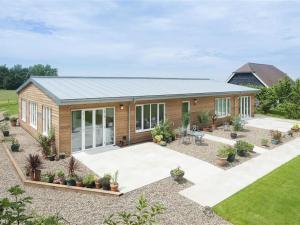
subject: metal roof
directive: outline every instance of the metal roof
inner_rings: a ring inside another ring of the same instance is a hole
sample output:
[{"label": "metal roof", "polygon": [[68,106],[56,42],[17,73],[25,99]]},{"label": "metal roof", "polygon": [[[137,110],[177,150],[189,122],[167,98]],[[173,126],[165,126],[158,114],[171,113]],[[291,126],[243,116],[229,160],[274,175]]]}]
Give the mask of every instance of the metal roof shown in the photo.
[{"label": "metal roof", "polygon": [[166,78],[144,77],[32,77],[16,90],[18,93],[29,84],[32,83],[42,90],[58,104],[70,104],[92,102],[128,101],[137,100],[189,97],[222,95],[246,93],[257,93],[259,90],[251,88],[235,85],[208,79],[190,78]]}]

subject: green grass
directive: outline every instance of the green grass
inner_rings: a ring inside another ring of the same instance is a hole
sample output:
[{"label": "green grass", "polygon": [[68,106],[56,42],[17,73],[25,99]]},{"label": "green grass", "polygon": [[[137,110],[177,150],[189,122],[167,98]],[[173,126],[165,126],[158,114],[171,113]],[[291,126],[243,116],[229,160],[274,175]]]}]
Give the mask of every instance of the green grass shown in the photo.
[{"label": "green grass", "polygon": [[6,90],[0,89],[0,112],[7,112],[11,115],[15,115],[18,114],[18,102],[17,95],[15,90]]},{"label": "green grass", "polygon": [[213,209],[219,215],[235,225],[299,225],[300,223],[300,157],[297,157],[265,176],[246,188],[215,206]]}]

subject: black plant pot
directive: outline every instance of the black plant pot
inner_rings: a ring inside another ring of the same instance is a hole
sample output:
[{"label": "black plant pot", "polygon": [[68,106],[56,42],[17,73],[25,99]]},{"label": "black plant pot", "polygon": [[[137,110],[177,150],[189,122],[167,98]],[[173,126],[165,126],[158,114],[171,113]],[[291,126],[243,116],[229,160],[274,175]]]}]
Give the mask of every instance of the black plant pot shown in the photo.
[{"label": "black plant pot", "polygon": [[53,154],[55,155],[51,155],[47,156],[47,157],[49,161],[54,161],[55,160],[55,156],[57,155]]},{"label": "black plant pot", "polygon": [[4,137],[8,137],[9,135],[9,131],[3,131],[3,135]]},{"label": "black plant pot", "polygon": [[20,147],[20,145],[18,144],[12,144],[11,146],[11,150],[14,152],[18,152]]},{"label": "black plant pot", "polygon": [[237,154],[242,157],[245,157],[247,154],[247,152],[245,151],[237,151]]},{"label": "black plant pot", "polygon": [[235,158],[236,155],[234,154],[229,154],[227,160],[229,162],[234,162]]},{"label": "black plant pot", "polygon": [[60,153],[59,156],[60,159],[65,159],[66,156],[65,153]]},{"label": "black plant pot", "polygon": [[68,186],[75,186],[76,184],[76,180],[74,179],[67,179],[66,182]]},{"label": "black plant pot", "polygon": [[232,139],[236,139],[237,137],[237,133],[230,133],[230,135]]}]

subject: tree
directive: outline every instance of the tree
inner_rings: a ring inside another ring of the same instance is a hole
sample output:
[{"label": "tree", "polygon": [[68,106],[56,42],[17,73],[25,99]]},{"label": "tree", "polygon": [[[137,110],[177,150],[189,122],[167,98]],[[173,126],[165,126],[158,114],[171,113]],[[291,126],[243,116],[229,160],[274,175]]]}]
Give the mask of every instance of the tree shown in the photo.
[{"label": "tree", "polygon": [[278,82],[279,83],[273,86],[274,90],[274,92],[278,101],[278,103],[283,103],[289,101],[292,93],[292,88],[293,84],[292,80],[286,77]]},{"label": "tree", "polygon": [[0,65],[0,89],[3,88],[4,88],[4,79],[7,75],[8,77],[9,71],[9,70],[6,65]]},{"label": "tree", "polygon": [[300,79],[297,79],[295,82],[295,83],[292,89],[292,101],[296,104],[300,104]]},{"label": "tree", "polygon": [[44,66],[45,65],[39,64],[35,64],[37,65],[30,66],[28,69],[29,76],[57,76],[57,69],[55,68],[53,68],[49,65],[48,64]]}]

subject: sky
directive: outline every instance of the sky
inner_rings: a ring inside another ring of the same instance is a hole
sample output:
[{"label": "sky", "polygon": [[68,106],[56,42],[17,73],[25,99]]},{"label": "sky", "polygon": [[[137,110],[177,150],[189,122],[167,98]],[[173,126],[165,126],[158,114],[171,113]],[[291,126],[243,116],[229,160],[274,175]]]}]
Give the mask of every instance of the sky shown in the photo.
[{"label": "sky", "polygon": [[18,64],[26,66],[36,64],[49,64],[58,69],[59,75],[68,76],[139,76],[198,77],[225,80],[235,70],[245,63],[250,62],[273,64],[294,78],[300,77],[300,1],[204,1],[124,0],[120,1],[110,0],[97,1],[93,0],[45,0],[41,1],[13,0],[0,0],[0,64],[11,66]]}]

